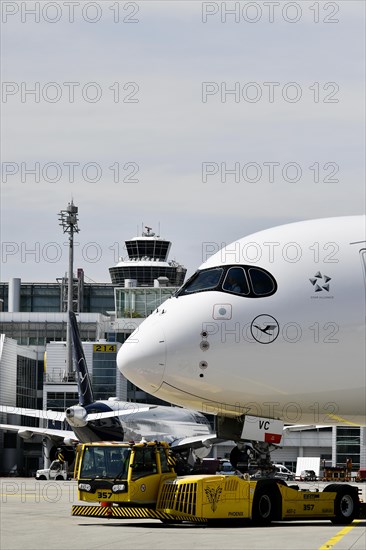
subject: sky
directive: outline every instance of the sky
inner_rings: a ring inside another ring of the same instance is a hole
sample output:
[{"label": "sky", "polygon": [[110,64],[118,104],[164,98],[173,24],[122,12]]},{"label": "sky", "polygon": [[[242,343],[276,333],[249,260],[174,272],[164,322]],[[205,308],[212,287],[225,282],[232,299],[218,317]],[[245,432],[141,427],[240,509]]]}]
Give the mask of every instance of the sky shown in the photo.
[{"label": "sky", "polygon": [[120,256],[125,256],[124,240],[140,234],[145,224],[173,242],[170,257],[185,265],[190,275],[206,259],[207,253],[255,231],[297,220],[364,213],[365,197],[365,5],[363,1],[233,2],[168,1],[110,1],[88,2],[80,1],[1,2],[1,40],[2,84],[1,121],[1,281],[18,276],[24,281],[54,281],[68,270],[67,237],[59,226],[58,215],[72,199],[79,209],[79,232],[76,239],[74,268],[83,267],[86,277],[97,282],[110,282],[108,268],[114,266]]}]

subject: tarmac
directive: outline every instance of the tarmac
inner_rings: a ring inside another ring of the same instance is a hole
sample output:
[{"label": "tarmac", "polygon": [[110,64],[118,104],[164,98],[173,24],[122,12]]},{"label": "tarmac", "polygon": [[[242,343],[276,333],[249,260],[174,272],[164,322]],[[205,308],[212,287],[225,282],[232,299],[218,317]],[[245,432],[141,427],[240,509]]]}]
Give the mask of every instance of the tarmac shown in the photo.
[{"label": "tarmac", "polygon": [[[114,549],[139,550],[184,550],[188,549],[231,550],[241,549],[256,550],[329,550],[333,548],[337,550],[366,550],[366,520],[356,520],[348,527],[336,526],[329,521],[315,521],[275,522],[270,527],[238,526],[213,527],[184,523],[180,525],[163,525],[159,520],[115,520],[75,517],[71,517],[71,506],[78,503],[76,481],[39,481],[29,478],[0,478],[0,550],[33,550],[44,549],[51,550]],[[366,484],[355,484],[362,490],[361,498],[366,501]],[[323,488],[323,483],[308,483],[300,486]]]}]

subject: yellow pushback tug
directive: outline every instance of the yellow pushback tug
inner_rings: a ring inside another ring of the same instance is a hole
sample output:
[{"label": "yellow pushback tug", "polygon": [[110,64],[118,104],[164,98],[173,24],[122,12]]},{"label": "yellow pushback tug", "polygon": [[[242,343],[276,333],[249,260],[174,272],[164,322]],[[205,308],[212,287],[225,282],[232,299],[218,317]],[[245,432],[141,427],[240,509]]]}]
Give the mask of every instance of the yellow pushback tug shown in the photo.
[{"label": "yellow pushback tug", "polygon": [[218,523],[223,520],[251,520],[260,525],[269,524],[272,520],[327,519],[336,524],[350,524],[354,519],[365,515],[365,506],[359,499],[358,488],[350,485],[328,485],[322,492],[301,490],[296,486],[289,486],[282,480],[270,479],[247,480],[235,475],[191,475],[178,477],[174,469],[175,460],[167,444],[155,442],[127,443],[102,442],[79,445],[75,467],[75,477],[78,482],[78,499],[89,504],[73,505],[72,516],[81,516],[111,518],[147,518],[158,519],[165,523],[193,522]]}]

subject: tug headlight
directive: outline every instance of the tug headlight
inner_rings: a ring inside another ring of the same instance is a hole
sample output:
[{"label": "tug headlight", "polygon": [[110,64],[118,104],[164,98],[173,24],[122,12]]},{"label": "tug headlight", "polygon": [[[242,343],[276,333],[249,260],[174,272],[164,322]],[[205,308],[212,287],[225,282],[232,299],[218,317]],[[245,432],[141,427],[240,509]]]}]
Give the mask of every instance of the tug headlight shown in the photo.
[{"label": "tug headlight", "polygon": [[112,492],[115,493],[121,493],[126,491],[126,485],[124,484],[116,484],[112,486]]},{"label": "tug headlight", "polygon": [[84,491],[89,492],[91,491],[91,485],[87,483],[79,483],[78,488],[80,491]]}]

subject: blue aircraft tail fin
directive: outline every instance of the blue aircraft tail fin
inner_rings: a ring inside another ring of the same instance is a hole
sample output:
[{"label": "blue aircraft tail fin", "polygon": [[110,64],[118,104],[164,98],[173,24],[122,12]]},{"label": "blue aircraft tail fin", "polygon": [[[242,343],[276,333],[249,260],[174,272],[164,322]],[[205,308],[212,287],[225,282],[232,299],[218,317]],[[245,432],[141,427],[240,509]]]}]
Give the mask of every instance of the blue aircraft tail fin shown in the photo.
[{"label": "blue aircraft tail fin", "polygon": [[94,398],[93,393],[90,376],[88,371],[85,357],[81,342],[81,340],[75,314],[70,311],[71,339],[72,339],[73,351],[78,386],[79,400],[79,404],[85,407],[86,406],[94,402]]}]

